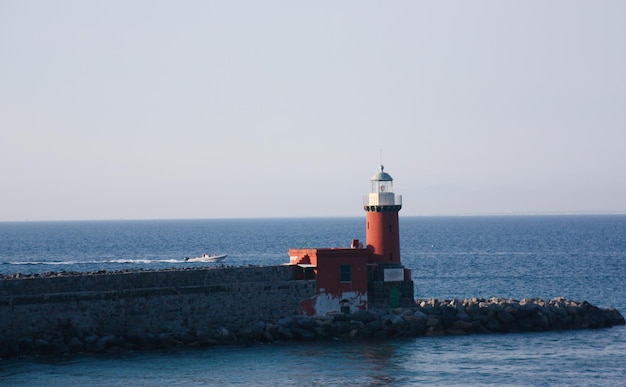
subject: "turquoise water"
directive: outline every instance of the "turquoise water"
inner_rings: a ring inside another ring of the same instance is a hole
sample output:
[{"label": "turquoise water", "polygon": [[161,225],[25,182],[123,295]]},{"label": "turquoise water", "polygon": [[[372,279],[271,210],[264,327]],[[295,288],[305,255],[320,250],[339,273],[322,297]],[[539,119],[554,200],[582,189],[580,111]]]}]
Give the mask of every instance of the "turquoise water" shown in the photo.
[{"label": "turquoise water", "polygon": [[[421,384],[456,385],[626,385],[626,328],[621,326],[608,329],[544,333],[421,338],[376,342],[346,343],[282,344],[245,347],[229,347],[159,353],[133,353],[118,357],[84,355],[58,359],[21,359],[0,361],[0,385],[225,385],[408,385]],[[601,307],[615,307],[626,315],[626,216],[535,216],[529,217],[457,217],[441,218],[401,217],[402,262],[412,270],[418,298],[510,297],[517,298],[534,297],[550,298],[561,296],[576,300],[586,300]],[[0,223],[0,273],[40,273],[50,271],[75,271],[145,269],[198,266],[183,261],[183,257],[205,252],[230,254],[224,265],[257,265],[280,264],[288,261],[287,250],[292,247],[328,247],[347,246],[353,238],[364,239],[364,218],[336,219],[216,220],[160,221]]]}]

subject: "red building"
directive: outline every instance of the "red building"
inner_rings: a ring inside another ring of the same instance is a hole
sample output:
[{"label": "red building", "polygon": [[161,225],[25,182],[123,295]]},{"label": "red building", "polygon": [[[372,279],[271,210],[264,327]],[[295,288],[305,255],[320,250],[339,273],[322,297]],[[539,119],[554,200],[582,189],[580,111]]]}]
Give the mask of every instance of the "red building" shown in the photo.
[{"label": "red building", "polygon": [[393,193],[393,179],[389,174],[385,173],[381,164],[380,171],[371,178],[372,188],[369,194],[365,196],[363,205],[366,212],[366,247],[359,240],[353,240],[350,248],[313,248],[289,250],[290,264],[300,266],[300,279],[315,279],[317,290],[316,296],[302,302],[302,312],[311,315],[322,315],[341,312],[348,313],[371,308],[397,307],[403,305],[410,305],[414,303],[414,293],[410,270],[402,266],[400,256],[399,222],[398,214],[402,206],[402,197]]}]

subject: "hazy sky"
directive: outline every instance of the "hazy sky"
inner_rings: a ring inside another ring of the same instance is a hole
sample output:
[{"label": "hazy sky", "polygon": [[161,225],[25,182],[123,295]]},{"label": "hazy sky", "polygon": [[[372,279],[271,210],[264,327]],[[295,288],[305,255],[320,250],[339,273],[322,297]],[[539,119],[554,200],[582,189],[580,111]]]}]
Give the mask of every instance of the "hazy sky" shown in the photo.
[{"label": "hazy sky", "polygon": [[405,204],[400,215],[626,212],[626,2],[622,1],[51,1],[0,1],[0,220],[124,219],[343,216],[364,216],[362,201],[383,154],[383,162]]}]

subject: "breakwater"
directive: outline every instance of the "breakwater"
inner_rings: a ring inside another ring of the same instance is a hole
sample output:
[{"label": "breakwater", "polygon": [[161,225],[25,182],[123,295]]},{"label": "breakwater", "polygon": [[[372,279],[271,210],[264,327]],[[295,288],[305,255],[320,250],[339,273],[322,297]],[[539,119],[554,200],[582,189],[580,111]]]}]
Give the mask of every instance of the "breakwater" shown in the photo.
[{"label": "breakwater", "polygon": [[112,348],[122,349],[161,347],[180,342],[187,344],[194,342],[209,343],[215,337],[220,341],[227,332],[236,332],[260,320],[268,321],[299,313],[299,303],[316,293],[315,281],[293,281],[295,266],[283,265],[262,267],[216,267],[175,270],[74,273],[49,273],[42,275],[0,275],[0,357],[34,354],[108,351]]},{"label": "breakwater", "polygon": [[547,301],[540,299],[529,299],[519,300],[493,298],[488,300],[474,298],[463,300],[417,300],[415,307],[378,310],[366,310],[350,314],[337,314],[326,316],[289,316],[273,322],[258,322],[232,336],[242,342],[300,341],[412,337],[498,333],[536,332],[557,330],[606,328],[625,324],[624,317],[615,309],[605,309],[599,308],[585,301],[581,302],[558,298]]},{"label": "breakwater", "polygon": [[419,300],[411,307],[322,316],[304,316],[298,314],[300,301],[315,294],[315,281],[293,280],[295,266],[272,266],[266,267],[209,268],[178,270],[51,274],[25,277],[17,275],[0,277],[0,357],[39,354],[55,355],[80,352],[115,353],[126,351],[285,341],[339,340],[517,332],[536,332],[554,330],[603,328],[624,324],[624,317],[615,309],[599,308],[589,303],[557,298],[551,300],[533,299],[514,300],[510,299]]}]

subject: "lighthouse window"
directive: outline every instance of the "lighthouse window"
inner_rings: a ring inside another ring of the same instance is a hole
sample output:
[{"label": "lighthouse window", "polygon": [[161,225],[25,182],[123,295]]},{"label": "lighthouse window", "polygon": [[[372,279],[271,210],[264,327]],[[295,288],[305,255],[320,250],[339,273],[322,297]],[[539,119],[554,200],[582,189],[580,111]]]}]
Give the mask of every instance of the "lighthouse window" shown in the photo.
[{"label": "lighthouse window", "polygon": [[347,264],[344,264],[340,265],[340,282],[344,283],[345,282],[351,282],[351,265]]}]

